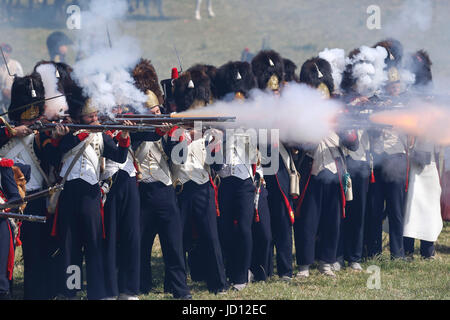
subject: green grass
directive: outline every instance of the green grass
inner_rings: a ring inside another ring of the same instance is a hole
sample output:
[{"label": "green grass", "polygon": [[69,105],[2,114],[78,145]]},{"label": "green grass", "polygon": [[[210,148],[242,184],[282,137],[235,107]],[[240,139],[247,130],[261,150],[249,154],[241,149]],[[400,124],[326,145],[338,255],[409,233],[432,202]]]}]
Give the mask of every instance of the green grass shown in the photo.
[{"label": "green grass", "polygon": [[[384,250],[382,256],[374,260],[365,261],[362,265],[365,270],[371,265],[379,266],[381,270],[381,289],[367,289],[367,282],[370,274],[365,272],[357,273],[347,269],[338,272],[336,278],[332,279],[319,274],[317,269],[311,269],[311,276],[307,279],[294,279],[289,283],[285,282],[274,276],[266,282],[252,283],[241,292],[229,291],[225,295],[217,296],[208,292],[205,283],[193,282],[188,278],[188,283],[194,299],[203,300],[296,300],[310,299],[319,300],[323,299],[390,300],[430,299],[443,300],[450,299],[450,223],[446,223],[436,245],[437,255],[436,260],[425,260],[416,254],[413,262],[393,261],[389,259],[387,235],[384,235]],[[152,257],[154,280],[154,288],[150,294],[139,296],[144,300],[163,300],[172,299],[171,295],[163,293],[163,272],[164,268],[159,241],[155,241]],[[23,292],[23,266],[21,262],[21,252],[19,248],[16,254],[14,297],[19,300]],[[416,240],[416,250],[418,245]]]}]

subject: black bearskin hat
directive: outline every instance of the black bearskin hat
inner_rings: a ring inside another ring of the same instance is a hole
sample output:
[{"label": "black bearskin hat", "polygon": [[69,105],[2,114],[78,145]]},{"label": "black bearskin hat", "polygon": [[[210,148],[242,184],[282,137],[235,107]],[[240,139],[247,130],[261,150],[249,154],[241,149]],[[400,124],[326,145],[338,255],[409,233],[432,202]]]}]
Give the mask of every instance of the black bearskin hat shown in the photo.
[{"label": "black bearskin hat", "polygon": [[[23,113],[28,113],[30,117],[26,116],[30,120],[39,117],[42,113],[44,109],[44,105],[45,93],[43,82],[39,73],[33,72],[32,74],[22,77],[15,76],[11,91],[11,102],[8,111],[8,116],[10,120],[15,122],[20,123],[21,117]],[[40,100],[41,102],[23,108],[23,106]]]},{"label": "black bearskin hat", "polygon": [[215,84],[218,70],[215,66],[211,65],[203,64],[196,64],[188,69],[187,71],[191,72],[192,71],[200,71],[206,73],[206,74],[210,79],[211,92],[214,100],[218,97],[218,92]]},{"label": "black bearskin hat", "polygon": [[297,82],[300,80],[296,74],[297,65],[292,61],[292,60],[284,58],[283,60],[284,64],[284,81],[287,82],[293,82],[291,81]]},{"label": "black bearskin hat", "polygon": [[280,85],[284,80],[284,65],[282,57],[276,52],[272,50],[263,50],[258,53],[252,60],[251,64],[253,72],[257,80],[258,87],[263,90],[267,88],[268,81],[274,74],[278,79]]},{"label": "black bearskin hat", "polygon": [[423,50],[420,50],[410,55],[410,60],[407,65],[408,70],[415,74],[415,81],[414,86],[426,86],[432,82],[432,74],[431,69],[432,63],[430,58],[427,52]]},{"label": "black bearskin hat", "polygon": [[315,57],[308,60],[302,65],[300,73],[300,82],[311,86],[317,88],[322,83],[326,85],[331,95],[334,90],[334,84],[332,74],[332,70],[331,66],[327,60],[321,58]]},{"label": "black bearskin hat", "polygon": [[220,100],[226,95],[230,93],[242,93],[246,97],[251,89],[256,88],[256,80],[252,71],[251,65],[247,62],[236,61],[234,62],[229,62],[225,64],[218,69],[215,85],[218,91],[218,96]]},{"label": "black bearskin hat", "polygon": [[65,45],[72,45],[73,43],[72,41],[67,35],[60,31],[55,31],[48,36],[46,42],[49,54],[52,60],[54,59],[55,55],[59,54],[58,53],[59,47]]},{"label": "black bearskin hat", "polygon": [[384,40],[377,43],[372,47],[375,48],[378,46],[384,47],[387,51],[388,54],[385,60],[386,66],[387,64],[387,68],[400,66],[403,56],[403,46],[400,41],[390,38],[385,40]]},{"label": "black bearskin hat", "polygon": [[159,80],[156,71],[154,67],[149,60],[145,59],[141,59],[137,65],[136,65],[132,71],[132,76],[135,82],[135,86],[145,94],[150,89],[156,96],[160,104],[163,104],[164,100],[162,91],[159,84]]},{"label": "black bearskin hat", "polygon": [[183,72],[181,76],[174,80],[174,97],[177,108],[177,112],[181,112],[186,110],[195,105],[194,103],[208,104],[212,101],[213,97],[211,89],[211,80],[205,71],[200,68],[184,72]]}]

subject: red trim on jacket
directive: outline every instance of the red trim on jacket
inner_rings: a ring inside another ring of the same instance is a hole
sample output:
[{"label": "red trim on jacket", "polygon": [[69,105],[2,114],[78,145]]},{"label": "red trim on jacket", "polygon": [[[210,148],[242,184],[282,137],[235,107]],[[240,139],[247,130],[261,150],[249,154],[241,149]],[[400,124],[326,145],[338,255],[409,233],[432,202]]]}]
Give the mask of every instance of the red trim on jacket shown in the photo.
[{"label": "red trim on jacket", "polygon": [[287,197],[284,193],[282,189],[278,179],[277,174],[275,174],[275,178],[276,178],[279,189],[283,197],[284,202],[286,207],[288,211],[289,216],[291,224],[293,225],[295,220],[295,218],[294,213]]},{"label": "red trim on jacket", "polygon": [[220,217],[219,203],[218,198],[218,189],[216,185],[215,185],[213,180],[210,174],[209,179],[211,184],[214,190],[215,197],[215,201],[216,213],[217,217]]},{"label": "red trim on jacket", "polygon": [[12,280],[13,275],[14,263],[14,245],[13,240],[14,242],[13,235],[9,221],[7,221],[8,228],[10,233],[10,240],[8,256],[7,265],[7,275],[9,280]]}]

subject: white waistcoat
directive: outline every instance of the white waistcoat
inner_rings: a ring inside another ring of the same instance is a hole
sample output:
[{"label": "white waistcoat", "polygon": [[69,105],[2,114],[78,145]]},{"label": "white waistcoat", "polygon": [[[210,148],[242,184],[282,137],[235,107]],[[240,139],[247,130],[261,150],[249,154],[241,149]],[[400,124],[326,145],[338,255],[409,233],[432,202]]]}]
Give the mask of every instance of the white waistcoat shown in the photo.
[{"label": "white waistcoat", "polygon": [[[93,185],[99,182],[100,174],[100,156],[102,155],[104,146],[102,133],[92,133],[89,135],[95,135],[92,141],[77,160],[67,178],[67,181],[77,179],[81,179]],[[89,136],[75,147],[65,154],[62,161],[63,165],[60,173],[60,177],[64,177],[77,152],[83,147]]]},{"label": "white waistcoat", "polygon": [[219,176],[223,178],[233,176],[245,180],[253,176],[252,164],[256,164],[258,159],[258,151],[256,145],[251,140],[250,134],[234,134],[230,136],[226,142],[226,156],[225,163],[220,171],[218,172]]},{"label": "white waistcoat", "polygon": [[205,164],[206,160],[206,155],[205,136],[196,140],[193,140],[187,147],[187,156],[185,161],[183,164],[175,163],[177,161],[172,161],[172,167],[173,179],[178,185],[179,183],[183,184],[191,180],[198,184],[203,184],[209,181],[210,170],[209,165]]},{"label": "white waistcoat", "polygon": [[[36,163],[40,163],[34,151],[33,145],[35,136],[33,133],[23,138],[12,138],[0,149],[0,158],[8,158],[14,160],[14,162],[30,165],[31,169],[31,174],[30,179],[26,186],[26,191],[34,191],[42,188],[43,186],[44,178],[39,169],[37,168]],[[27,149],[23,144],[27,145],[28,147]],[[19,140],[21,139],[24,143],[24,144]]]},{"label": "white waistcoat", "polygon": [[321,141],[313,153],[309,153],[313,159],[313,164],[311,174],[314,175],[318,175],[322,170],[327,169],[333,173],[333,174],[337,174],[337,169],[335,159],[339,157],[342,158],[338,149],[340,147],[340,143],[339,136],[333,132],[326,138]]},{"label": "white waistcoat", "polygon": [[148,183],[155,182],[159,181],[168,186],[172,184],[172,174],[170,170],[168,159],[169,159],[163,150],[162,144],[162,140],[153,142],[147,141],[142,143],[136,151],[135,155],[141,167],[142,173],[142,178],[141,182]]},{"label": "white waistcoat", "polygon": [[135,177],[136,175],[136,170],[134,166],[134,161],[132,155],[128,151],[127,160],[123,163],[119,163],[109,159],[106,159],[105,164],[105,168],[101,175],[101,180],[103,180],[107,179],[111,177],[120,170],[127,172],[130,177]]},{"label": "white waistcoat", "polygon": [[401,153],[407,153],[405,148],[407,141],[406,135],[397,132],[391,129],[382,129],[382,132],[380,136],[372,141],[373,145],[373,151],[377,154],[381,154],[385,152],[389,155]]}]

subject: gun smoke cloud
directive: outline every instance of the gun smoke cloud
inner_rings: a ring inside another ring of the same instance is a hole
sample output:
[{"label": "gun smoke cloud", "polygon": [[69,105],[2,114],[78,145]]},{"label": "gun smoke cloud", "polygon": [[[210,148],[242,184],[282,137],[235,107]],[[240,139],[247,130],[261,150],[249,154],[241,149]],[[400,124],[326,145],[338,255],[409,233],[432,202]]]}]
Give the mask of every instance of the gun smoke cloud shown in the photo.
[{"label": "gun smoke cloud", "polygon": [[225,128],[235,128],[240,127],[258,129],[279,129],[279,136],[282,141],[288,144],[314,143],[318,143],[323,139],[328,136],[333,129],[333,123],[338,113],[342,110],[342,106],[338,101],[328,100],[324,100],[319,92],[303,84],[298,84],[292,83],[283,89],[281,96],[276,96],[271,93],[256,90],[252,91],[248,100],[243,101],[239,100],[235,100],[231,102],[217,102],[209,106],[193,111],[188,111],[184,114],[191,116],[235,116],[237,121],[233,123],[219,124]]},{"label": "gun smoke cloud", "polygon": [[146,96],[137,89],[129,72],[136,64],[141,56],[141,51],[137,40],[121,34],[118,22],[124,21],[127,10],[127,4],[125,0],[93,0],[88,11],[82,11],[83,26],[78,36],[77,49],[82,58],[74,64],[74,76],[79,85],[83,88],[85,94],[91,98],[93,103],[101,113],[111,114],[113,107],[120,105],[130,105],[139,111],[146,100]]}]

